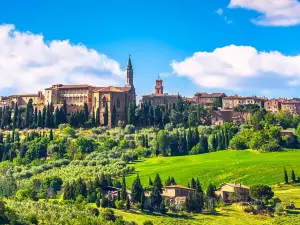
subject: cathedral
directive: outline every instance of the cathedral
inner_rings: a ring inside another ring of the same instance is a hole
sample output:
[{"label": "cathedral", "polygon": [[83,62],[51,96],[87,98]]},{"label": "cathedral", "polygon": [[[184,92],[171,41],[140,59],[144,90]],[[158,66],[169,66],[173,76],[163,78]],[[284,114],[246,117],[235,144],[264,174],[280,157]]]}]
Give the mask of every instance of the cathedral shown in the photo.
[{"label": "cathedral", "polygon": [[126,123],[127,117],[126,119],[128,105],[130,101],[136,101],[136,96],[135,89],[133,81],[133,69],[130,56],[129,56],[127,65],[126,70],[126,82],[124,87],[117,87],[113,86],[103,87],[98,87],[93,90],[93,94],[92,107],[96,115],[98,109],[99,109],[100,115],[100,120],[101,124],[104,124],[104,120],[105,106],[108,105],[108,124],[111,125],[113,121],[111,121],[112,117],[112,111],[114,106],[116,110],[116,121],[114,121],[115,125],[118,121],[125,121]]},{"label": "cathedral", "polygon": [[108,112],[108,125],[112,124],[111,118],[113,107],[115,107],[116,111],[116,118],[114,122],[116,124],[120,120],[126,122],[127,108],[130,101],[136,101],[136,96],[135,89],[133,81],[133,69],[130,56],[129,56],[127,65],[126,70],[126,79],[125,86],[121,87],[110,86],[106,87],[99,87],[91,85],[83,84],[75,85],[71,85],[55,84],[50,87],[45,89],[45,105],[53,103],[55,108],[57,107],[61,107],[63,102],[66,101],[69,113],[74,112],[83,107],[84,103],[88,104],[89,111],[91,114],[93,109],[95,114],[99,112],[100,123],[104,125],[104,119],[105,107],[107,104]]}]

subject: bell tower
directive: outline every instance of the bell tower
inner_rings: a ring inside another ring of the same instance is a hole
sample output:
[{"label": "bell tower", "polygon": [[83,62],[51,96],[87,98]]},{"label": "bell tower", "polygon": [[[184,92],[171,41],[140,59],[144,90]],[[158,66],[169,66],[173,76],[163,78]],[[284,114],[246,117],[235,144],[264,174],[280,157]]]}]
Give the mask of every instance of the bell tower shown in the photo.
[{"label": "bell tower", "polygon": [[134,88],[133,81],[133,70],[131,60],[131,55],[129,55],[128,61],[126,69],[126,87],[130,87]]},{"label": "bell tower", "polygon": [[163,93],[163,87],[162,82],[164,81],[161,80],[159,75],[158,74],[158,79],[156,80],[155,93],[157,95],[162,95]]}]

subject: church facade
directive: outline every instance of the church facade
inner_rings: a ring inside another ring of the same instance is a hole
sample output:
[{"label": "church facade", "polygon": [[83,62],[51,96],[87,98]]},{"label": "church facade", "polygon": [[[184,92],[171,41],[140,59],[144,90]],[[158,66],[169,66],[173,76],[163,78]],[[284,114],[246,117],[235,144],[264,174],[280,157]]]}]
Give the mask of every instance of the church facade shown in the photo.
[{"label": "church facade", "polygon": [[[133,69],[130,56],[129,57],[126,69],[126,81],[125,86],[121,87],[110,86],[106,87],[101,87],[97,88],[93,91],[93,95],[92,106],[96,116],[97,109],[99,109],[100,116],[100,120],[101,124],[104,124],[104,119],[105,109],[106,105],[108,109],[108,125],[115,124],[119,121],[123,121],[126,122],[127,118],[127,114],[128,104],[132,101],[136,101],[136,96],[135,89],[133,81]],[[112,116],[113,108],[115,108],[116,116],[115,121],[112,121]]]},{"label": "church facade", "polygon": [[126,70],[126,81],[124,87],[107,86],[109,87],[99,87],[85,84],[73,85],[69,85],[57,84],[45,89],[45,105],[53,103],[55,107],[60,107],[65,100],[68,107],[68,112],[75,112],[83,107],[84,103],[87,103],[89,111],[92,115],[93,109],[95,115],[99,111],[100,123],[104,125],[104,115],[106,104],[108,109],[108,125],[111,125],[112,121],[111,122],[112,111],[115,106],[116,112],[116,119],[115,124],[120,120],[126,122],[127,114],[127,107],[130,101],[136,101],[136,96],[135,89],[133,81],[133,69],[130,56],[129,56],[127,65]]}]

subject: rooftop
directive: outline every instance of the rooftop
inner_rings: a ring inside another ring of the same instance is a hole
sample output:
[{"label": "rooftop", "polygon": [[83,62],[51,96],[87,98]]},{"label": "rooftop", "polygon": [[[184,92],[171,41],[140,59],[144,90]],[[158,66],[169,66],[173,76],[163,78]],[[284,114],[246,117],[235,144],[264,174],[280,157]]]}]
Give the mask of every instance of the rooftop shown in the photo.
[{"label": "rooftop", "polygon": [[186,187],[181,185],[170,185],[168,186],[163,187],[165,188],[172,189],[176,189],[177,188],[190,190],[194,190],[196,189]]},{"label": "rooftop", "polygon": [[209,93],[211,94],[204,92],[198,92],[194,95],[198,97],[204,97],[202,98],[207,97],[220,97],[225,96],[225,93]]}]

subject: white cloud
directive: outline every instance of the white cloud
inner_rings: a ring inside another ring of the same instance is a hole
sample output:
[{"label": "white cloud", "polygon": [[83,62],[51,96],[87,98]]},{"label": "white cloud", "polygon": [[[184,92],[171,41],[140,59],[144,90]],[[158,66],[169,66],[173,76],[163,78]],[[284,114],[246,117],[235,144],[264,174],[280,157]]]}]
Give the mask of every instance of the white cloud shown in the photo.
[{"label": "white cloud", "polygon": [[[210,88],[218,88],[232,90],[237,90],[254,88],[258,85],[263,87],[268,86],[268,89],[277,79],[281,79],[286,83],[281,83],[278,85],[282,87],[285,85],[298,85],[300,78],[300,56],[286,56],[277,51],[267,52],[258,52],[255,48],[248,46],[239,46],[231,45],[216,49],[212,52],[197,52],[180,62],[174,60],[171,65],[174,74],[181,76],[185,76],[189,78],[195,83],[201,87]],[[255,79],[264,79],[264,82],[260,81],[256,83]]]},{"label": "white cloud", "polygon": [[297,0],[231,0],[227,8],[244,8],[244,9],[257,11],[260,15],[256,18],[252,19],[252,22],[258,25],[267,26],[291,26],[300,24],[300,2]]},{"label": "white cloud", "polygon": [[222,8],[218,8],[220,9],[216,10],[216,13],[220,15],[224,14],[223,13],[223,9]]},{"label": "white cloud", "polygon": [[100,53],[93,49],[89,49],[82,44],[74,45],[67,40],[54,40],[47,43],[41,34],[35,34],[28,32],[21,32],[15,29],[14,25],[0,25],[0,92],[7,88],[12,88],[18,93],[31,93],[57,83],[68,84],[90,84],[99,86],[114,85],[122,83],[124,74],[117,62]]},{"label": "white cloud", "polygon": [[218,15],[222,17],[227,24],[231,24],[232,22],[232,20],[228,19],[228,17],[224,15],[224,10],[221,8],[219,8],[219,9],[215,11]]}]

